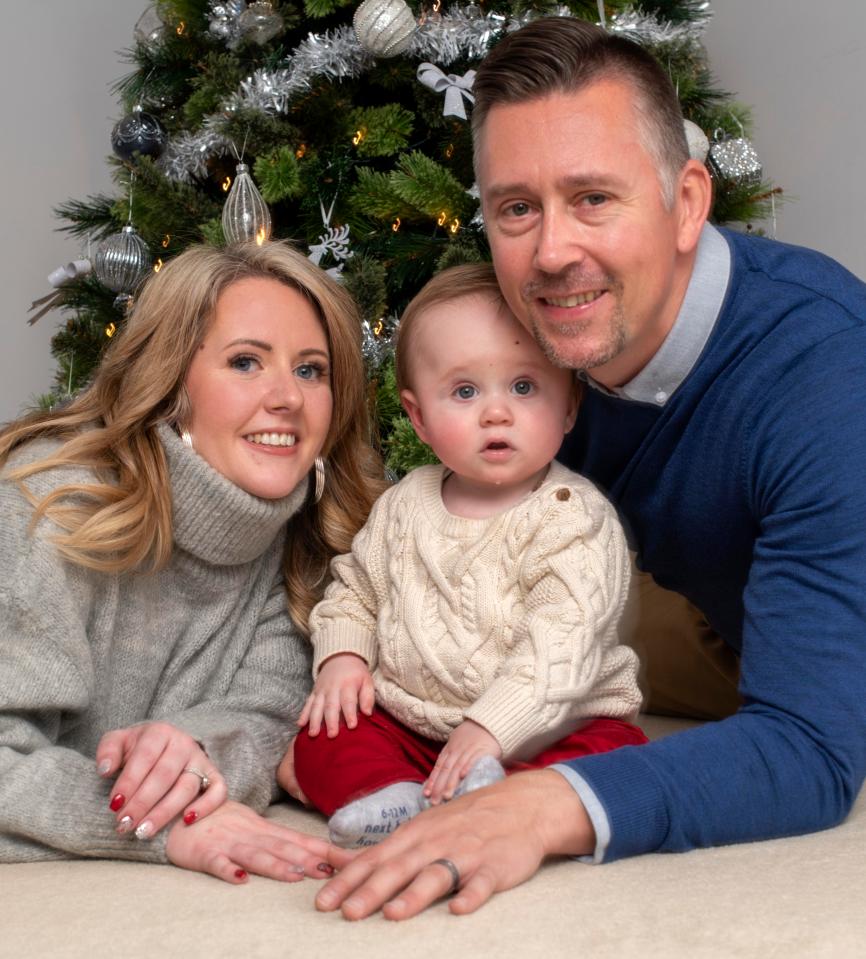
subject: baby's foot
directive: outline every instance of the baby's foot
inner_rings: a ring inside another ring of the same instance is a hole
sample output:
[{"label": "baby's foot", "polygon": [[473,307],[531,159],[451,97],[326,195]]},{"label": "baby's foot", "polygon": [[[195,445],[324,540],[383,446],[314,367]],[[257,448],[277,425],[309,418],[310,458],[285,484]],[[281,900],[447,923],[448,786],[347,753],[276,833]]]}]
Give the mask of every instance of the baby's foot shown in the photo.
[{"label": "baby's foot", "polygon": [[352,802],[336,811],[328,823],[330,840],[336,845],[346,848],[374,845],[391,833],[403,822],[413,817],[422,810],[422,784],[413,782],[398,782]]},{"label": "baby's foot", "polygon": [[460,782],[454,794],[454,799],[475,790],[492,784],[504,778],[506,774],[502,765],[492,755],[483,755],[475,762],[466,775]]}]

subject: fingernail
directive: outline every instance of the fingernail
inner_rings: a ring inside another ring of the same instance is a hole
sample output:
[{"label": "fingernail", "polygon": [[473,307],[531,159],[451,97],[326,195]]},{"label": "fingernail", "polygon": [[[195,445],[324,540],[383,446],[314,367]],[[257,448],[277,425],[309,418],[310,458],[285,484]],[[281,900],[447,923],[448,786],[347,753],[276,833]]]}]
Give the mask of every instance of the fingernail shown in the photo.
[{"label": "fingernail", "polygon": [[125,804],[126,800],[124,794],[118,793],[111,798],[109,806],[111,811],[117,811]]},{"label": "fingernail", "polygon": [[333,892],[326,890],[321,890],[316,897],[316,901],[319,905],[327,907],[331,905],[335,902],[336,896]]},{"label": "fingernail", "polygon": [[138,840],[149,840],[153,834],[153,825],[151,821],[146,820],[141,823],[138,826],[135,830],[135,835]]},{"label": "fingernail", "polygon": [[111,761],[108,759],[104,759],[98,764],[97,769],[99,776],[105,776],[109,774],[111,770]]},{"label": "fingernail", "polygon": [[198,818],[198,813],[194,810],[190,810],[183,816],[183,821],[186,825],[190,825],[194,823]]},{"label": "fingernail", "polygon": [[246,871],[241,868],[235,869],[234,876],[239,880],[243,880],[247,879],[248,875]]},{"label": "fingernail", "polygon": [[116,832],[119,834],[125,834],[131,831],[133,820],[131,816],[127,815],[122,817],[116,828]]},{"label": "fingernail", "polygon": [[322,862],[317,865],[317,870],[326,874],[329,875],[333,874],[334,870],[334,867],[327,863]]}]

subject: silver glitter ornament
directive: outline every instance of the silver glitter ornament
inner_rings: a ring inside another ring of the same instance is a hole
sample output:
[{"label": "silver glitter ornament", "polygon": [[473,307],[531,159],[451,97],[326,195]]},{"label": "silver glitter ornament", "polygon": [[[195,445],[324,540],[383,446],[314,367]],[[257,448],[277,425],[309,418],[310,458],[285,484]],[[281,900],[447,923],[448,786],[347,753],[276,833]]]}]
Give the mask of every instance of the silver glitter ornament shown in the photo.
[{"label": "silver glitter ornament", "polygon": [[719,179],[743,186],[756,185],[761,182],[763,170],[759,157],[753,145],[744,137],[726,137],[717,130],[716,138],[709,148],[707,163],[712,173]]},{"label": "silver glitter ornament", "polygon": [[163,151],[167,141],[167,134],[160,121],[137,105],[131,114],[118,121],[111,132],[111,142],[114,153],[122,160],[130,161],[136,153],[156,157]]},{"label": "silver glitter ornament", "polygon": [[238,24],[244,38],[262,46],[276,36],[284,29],[284,21],[281,15],[274,10],[273,5],[269,0],[255,0],[239,15]]},{"label": "silver glitter ornament", "polygon": [[409,46],[417,26],[414,15],[408,5],[402,0],[365,0],[356,10],[353,19],[354,28],[359,42],[364,49],[379,57],[394,57],[404,52]]},{"label": "silver glitter ornament", "polygon": [[222,212],[222,228],[227,241],[231,243],[254,241],[261,246],[270,237],[272,228],[270,212],[251,176],[247,164],[238,163],[235,177]]},{"label": "silver glitter ornament", "polygon": [[686,139],[688,146],[690,158],[697,160],[703,164],[706,160],[709,149],[709,141],[703,130],[697,124],[685,118],[683,122]]},{"label": "silver glitter ornament", "polygon": [[115,301],[116,306],[127,302],[138,284],[149,271],[151,264],[151,255],[147,245],[132,225],[126,225],[121,232],[109,236],[98,245],[93,264],[93,270],[100,283],[119,295]]},{"label": "silver glitter ornament", "polygon": [[241,29],[239,23],[240,16],[246,7],[246,0],[225,0],[225,2],[211,3],[210,7],[209,32],[214,36],[224,41],[229,49],[233,49],[239,44],[241,37]]}]

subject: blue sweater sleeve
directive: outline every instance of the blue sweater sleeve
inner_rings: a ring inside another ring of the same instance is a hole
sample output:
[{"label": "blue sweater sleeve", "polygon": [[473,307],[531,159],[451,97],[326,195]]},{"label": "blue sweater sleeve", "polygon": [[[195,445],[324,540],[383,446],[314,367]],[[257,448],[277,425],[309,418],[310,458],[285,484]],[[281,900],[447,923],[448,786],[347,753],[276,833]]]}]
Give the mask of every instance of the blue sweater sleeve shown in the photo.
[{"label": "blue sweater sleeve", "polygon": [[[648,745],[574,760],[571,764],[595,792],[610,820],[611,838],[605,861],[655,850],[672,851],[803,833],[833,826],[846,817],[866,773],[866,431],[863,404],[866,394],[866,329],[858,327],[828,337],[797,357],[743,408],[746,440],[730,461],[729,483],[742,483],[755,525],[744,593],[740,685],[744,705],[735,716]],[[684,486],[683,510],[712,509],[712,499],[694,483]]]}]

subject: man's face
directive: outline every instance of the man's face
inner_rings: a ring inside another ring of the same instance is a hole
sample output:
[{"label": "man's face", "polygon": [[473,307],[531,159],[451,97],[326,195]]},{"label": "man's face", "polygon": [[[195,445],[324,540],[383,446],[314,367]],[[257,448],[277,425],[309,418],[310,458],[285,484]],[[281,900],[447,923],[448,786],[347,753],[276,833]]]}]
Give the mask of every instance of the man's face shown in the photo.
[{"label": "man's face", "polygon": [[496,105],[487,113],[477,150],[482,207],[497,276],[508,305],[556,365],[591,370],[595,378],[609,386],[620,385],[635,376],[657,350],[674,323],[690,274],[679,257],[680,217],[678,195],[671,211],[665,206],[655,165],[641,142],[630,85],[620,80],[602,79],[575,93],[560,93],[517,104]]}]

